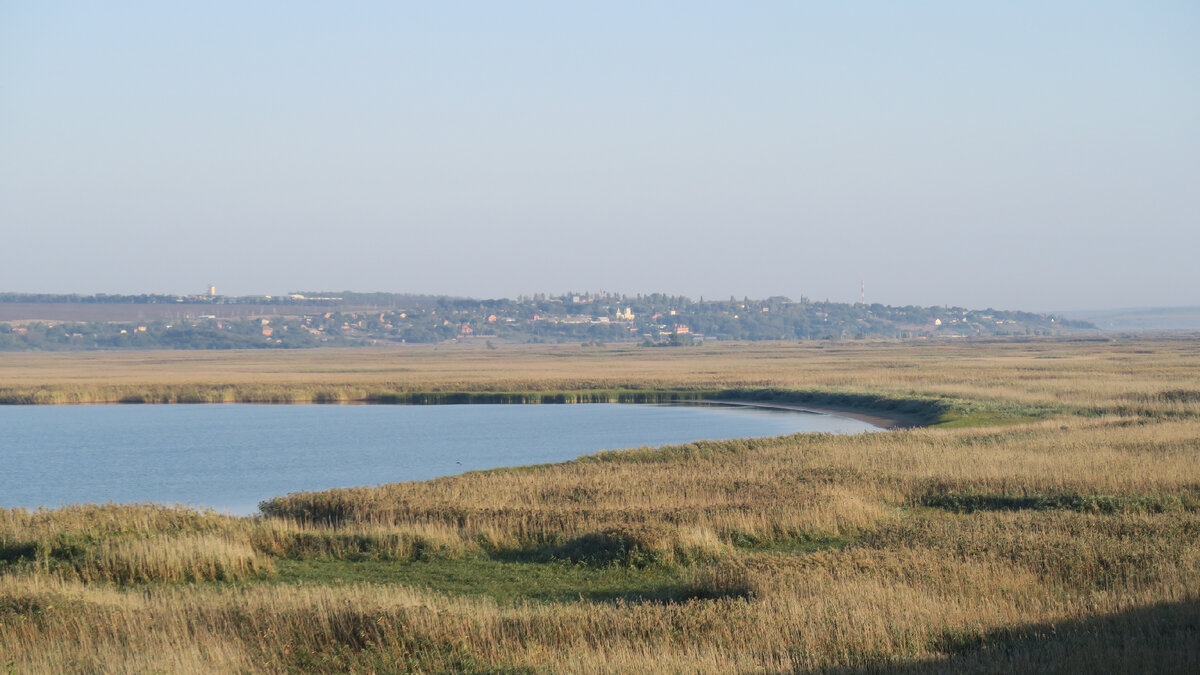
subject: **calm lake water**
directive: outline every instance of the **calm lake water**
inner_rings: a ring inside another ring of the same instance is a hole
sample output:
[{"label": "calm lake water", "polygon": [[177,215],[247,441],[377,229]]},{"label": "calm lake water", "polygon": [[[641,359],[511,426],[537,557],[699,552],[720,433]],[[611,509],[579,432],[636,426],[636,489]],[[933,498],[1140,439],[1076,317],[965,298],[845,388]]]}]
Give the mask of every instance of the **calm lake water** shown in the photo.
[{"label": "calm lake water", "polygon": [[872,425],[849,418],[801,412],[697,405],[687,406],[608,404],[544,405],[354,406],[348,405],[194,405],[0,406],[0,507],[49,507],[82,502],[138,502],[183,503],[238,514],[255,513],[259,501],[291,492],[425,479],[479,469],[563,461],[598,450],[811,431],[849,433],[873,430]]}]

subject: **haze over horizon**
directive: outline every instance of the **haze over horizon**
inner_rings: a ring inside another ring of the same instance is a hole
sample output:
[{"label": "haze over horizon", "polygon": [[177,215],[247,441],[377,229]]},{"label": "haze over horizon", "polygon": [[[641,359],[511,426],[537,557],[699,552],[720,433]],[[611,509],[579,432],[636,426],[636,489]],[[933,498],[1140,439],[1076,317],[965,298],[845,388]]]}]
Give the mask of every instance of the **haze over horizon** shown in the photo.
[{"label": "haze over horizon", "polygon": [[0,292],[199,294],[210,282],[228,296],[343,289],[493,297],[574,290],[675,294],[709,298],[786,296],[854,302],[865,279],[867,302],[1056,311],[1200,305],[1200,4],[1167,1],[1143,3],[766,3],[749,6],[712,3],[361,3],[351,7],[307,3],[34,3],[0,8]]}]

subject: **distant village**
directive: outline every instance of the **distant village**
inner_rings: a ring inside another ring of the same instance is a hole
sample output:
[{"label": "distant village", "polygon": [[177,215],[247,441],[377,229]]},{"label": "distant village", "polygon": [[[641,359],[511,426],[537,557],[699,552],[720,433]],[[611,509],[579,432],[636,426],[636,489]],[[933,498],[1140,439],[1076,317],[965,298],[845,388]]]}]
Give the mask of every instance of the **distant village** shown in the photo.
[{"label": "distant village", "polygon": [[985,336],[1050,335],[1094,329],[1090,324],[1062,320],[1056,316],[1015,311],[827,302],[781,297],[710,300],[658,294],[632,296],[599,292],[522,296],[515,299],[482,300],[439,296],[375,293],[291,293],[280,296],[220,296],[212,285],[206,293],[189,296],[72,296],[0,294],[0,349],[243,348],[337,346],[484,341],[490,343],[635,343],[647,346],[689,346],[711,341],[971,338]]}]

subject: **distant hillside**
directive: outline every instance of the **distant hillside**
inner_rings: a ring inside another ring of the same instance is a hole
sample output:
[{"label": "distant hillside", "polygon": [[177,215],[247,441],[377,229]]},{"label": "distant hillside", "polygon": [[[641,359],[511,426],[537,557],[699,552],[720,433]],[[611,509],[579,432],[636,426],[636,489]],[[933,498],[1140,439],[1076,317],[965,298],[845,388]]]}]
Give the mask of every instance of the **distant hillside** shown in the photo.
[{"label": "distant hillside", "polygon": [[1064,318],[1092,323],[1102,330],[1138,332],[1172,331],[1181,330],[1200,330],[1200,307],[1174,307],[1172,308],[1138,308],[1081,312],[1064,312]]},{"label": "distant hillside", "polygon": [[379,293],[323,292],[271,297],[183,296],[68,296],[0,294],[0,350],[175,349],[274,348],[484,340],[510,342],[632,342],[647,345],[689,345],[710,340],[834,340],[874,338],[957,338],[1062,334],[1095,329],[1092,324],[1052,315],[1005,310],[831,303],[777,296],[764,299],[693,300],[684,296],[591,294],[539,295],[492,300]]}]

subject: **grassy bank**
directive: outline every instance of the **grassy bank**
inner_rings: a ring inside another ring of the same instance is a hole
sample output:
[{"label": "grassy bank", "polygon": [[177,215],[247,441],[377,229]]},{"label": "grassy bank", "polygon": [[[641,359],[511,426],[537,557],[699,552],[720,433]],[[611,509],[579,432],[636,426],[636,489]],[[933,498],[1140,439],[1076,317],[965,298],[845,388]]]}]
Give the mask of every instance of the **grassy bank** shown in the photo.
[{"label": "grassy bank", "polygon": [[[796,435],[605,452],[561,464],[477,472],[430,481],[279,496],[262,504],[263,518],[237,518],[153,505],[80,506],[41,512],[0,509],[0,653],[15,672],[904,672],[1194,672],[1200,659],[1200,396],[1200,349],[1186,339],[1110,345],[1049,344],[957,346],[935,359],[935,347],[856,346],[836,356],[791,345],[742,355],[695,350],[663,371],[627,380],[625,353],[549,352],[518,354],[509,378],[463,380],[430,352],[430,378],[407,377],[388,386],[404,403],[451,402],[437,396],[575,395],[581,400],[630,394],[699,395],[814,405],[892,406],[943,423],[939,426],[862,436]],[[561,387],[563,379],[525,379],[536,367],[577,379],[578,388]],[[738,362],[752,381],[708,382]]]},{"label": "grassy bank", "polygon": [[[1196,376],[1200,355],[1190,340],[1162,338],[1105,342],[1037,341],[994,342],[707,344],[696,348],[664,349],[612,346],[503,345],[493,350],[476,345],[418,346],[402,348],[208,352],[95,352],[56,354],[0,353],[0,403],[235,402],[351,402],[456,395],[499,394],[566,397],[586,392],[633,395],[651,391],[710,392],[724,390],[777,390],[825,395],[870,395],[900,401],[927,398],[1094,415],[1200,415],[1200,387]],[[963,424],[974,424],[970,410],[962,410]]]}]

